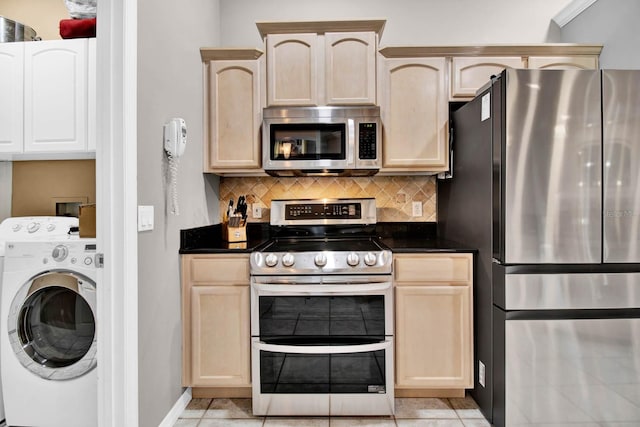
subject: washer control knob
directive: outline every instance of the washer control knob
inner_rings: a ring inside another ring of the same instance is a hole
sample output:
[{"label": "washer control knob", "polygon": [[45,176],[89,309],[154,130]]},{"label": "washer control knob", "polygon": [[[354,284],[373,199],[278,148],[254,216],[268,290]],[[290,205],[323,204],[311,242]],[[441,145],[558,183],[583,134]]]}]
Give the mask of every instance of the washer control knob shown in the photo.
[{"label": "washer control knob", "polygon": [[56,227],[57,226],[53,223],[49,223],[46,228],[47,231],[50,232],[54,231]]},{"label": "washer control knob", "polygon": [[266,266],[270,267],[274,267],[277,264],[278,260],[278,259],[276,255],[272,253],[268,253],[265,258],[265,262]]},{"label": "washer control knob", "polygon": [[354,252],[352,252],[347,255],[347,264],[350,266],[354,267],[358,265],[359,261],[359,255]]},{"label": "washer control knob", "polygon": [[40,224],[36,222],[32,222],[27,225],[27,230],[29,233],[33,233],[35,232],[40,228]]},{"label": "washer control knob", "polygon": [[20,230],[22,227],[22,225],[20,224],[15,224],[14,226],[13,224],[12,231],[16,232]]},{"label": "washer control knob", "polygon": [[282,264],[286,267],[290,267],[294,264],[295,260],[294,255],[291,254],[291,253],[287,253],[283,255],[282,260]]},{"label": "washer control knob", "polygon": [[93,261],[91,257],[86,257],[84,260],[84,264],[87,265],[91,265]]},{"label": "washer control knob", "polygon": [[366,254],[364,258],[364,263],[368,266],[372,266],[376,264],[377,258],[373,253],[370,252]]},{"label": "washer control knob", "polygon": [[58,245],[53,249],[52,253],[52,257],[56,262],[60,262],[64,260],[65,260],[68,255],[68,249],[66,246],[62,245]]},{"label": "washer control knob", "polygon": [[327,263],[327,258],[325,254],[323,253],[318,253],[314,258],[314,262],[316,266],[320,267],[324,267]]}]

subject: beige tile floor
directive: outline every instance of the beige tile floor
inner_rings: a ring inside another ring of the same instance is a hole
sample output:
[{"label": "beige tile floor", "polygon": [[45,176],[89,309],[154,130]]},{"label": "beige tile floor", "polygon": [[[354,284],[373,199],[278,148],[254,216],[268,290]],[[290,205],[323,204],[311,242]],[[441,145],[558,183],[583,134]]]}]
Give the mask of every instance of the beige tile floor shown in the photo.
[{"label": "beige tile floor", "polygon": [[251,409],[251,399],[193,399],[173,427],[224,427],[228,426],[243,427],[343,427],[351,426],[366,427],[487,427],[491,425],[486,421],[472,398],[396,398],[396,414],[392,417],[253,417]]}]

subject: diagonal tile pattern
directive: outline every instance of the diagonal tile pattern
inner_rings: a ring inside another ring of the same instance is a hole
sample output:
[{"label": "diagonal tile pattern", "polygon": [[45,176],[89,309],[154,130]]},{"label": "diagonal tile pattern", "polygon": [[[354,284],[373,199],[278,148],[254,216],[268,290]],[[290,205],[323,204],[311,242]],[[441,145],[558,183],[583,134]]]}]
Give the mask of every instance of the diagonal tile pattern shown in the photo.
[{"label": "diagonal tile pattern", "polygon": [[[342,178],[319,177],[282,178],[266,177],[220,178],[220,212],[224,212],[230,199],[238,200],[239,195],[245,195],[248,203],[260,203],[268,209],[272,199],[331,198],[339,198],[372,197],[376,199],[378,221],[383,222],[436,222],[436,183],[434,176],[376,176],[372,177]],[[423,215],[419,217],[412,217],[412,201],[421,202]],[[269,222],[269,210],[265,209],[261,219],[253,219],[249,215],[249,221],[262,222]]]},{"label": "diagonal tile pattern", "polygon": [[490,427],[473,399],[469,397],[461,398],[396,398],[396,416],[384,417],[254,417],[251,410],[251,399],[193,399],[173,427],[211,427],[226,426],[249,427],[386,427]]}]

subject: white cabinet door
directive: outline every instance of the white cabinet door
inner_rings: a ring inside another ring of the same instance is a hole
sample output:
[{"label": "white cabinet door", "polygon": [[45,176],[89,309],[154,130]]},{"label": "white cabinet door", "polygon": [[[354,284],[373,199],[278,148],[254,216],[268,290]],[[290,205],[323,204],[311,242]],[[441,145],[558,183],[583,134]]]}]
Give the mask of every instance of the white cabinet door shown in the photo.
[{"label": "white cabinet door", "polygon": [[25,44],[24,97],[24,152],[54,152],[85,151],[87,147],[87,61],[88,39],[50,41]]},{"label": "white cabinet door", "polygon": [[23,65],[24,43],[18,42],[14,43],[0,43],[0,95],[0,139],[0,153],[17,153],[22,152],[23,148]]},{"label": "white cabinet door", "polygon": [[96,131],[96,113],[97,103],[96,94],[97,90],[96,85],[96,74],[97,70],[96,63],[96,38],[90,38],[88,42],[88,57],[87,61],[88,67],[88,86],[87,91],[88,95],[87,114],[87,147],[88,151],[96,151],[96,140],[97,136]]}]

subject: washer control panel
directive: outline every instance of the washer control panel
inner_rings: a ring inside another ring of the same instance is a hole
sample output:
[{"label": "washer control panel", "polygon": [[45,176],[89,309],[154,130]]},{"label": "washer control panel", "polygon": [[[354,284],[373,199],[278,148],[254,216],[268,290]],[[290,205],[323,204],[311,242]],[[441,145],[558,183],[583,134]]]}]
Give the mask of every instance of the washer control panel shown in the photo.
[{"label": "washer control panel", "polygon": [[95,269],[96,247],[95,239],[77,239],[73,240],[49,242],[7,242],[6,246],[5,261],[5,271],[14,268],[18,269],[31,268],[38,264],[47,269]]}]

